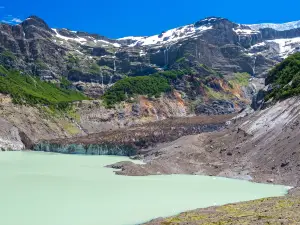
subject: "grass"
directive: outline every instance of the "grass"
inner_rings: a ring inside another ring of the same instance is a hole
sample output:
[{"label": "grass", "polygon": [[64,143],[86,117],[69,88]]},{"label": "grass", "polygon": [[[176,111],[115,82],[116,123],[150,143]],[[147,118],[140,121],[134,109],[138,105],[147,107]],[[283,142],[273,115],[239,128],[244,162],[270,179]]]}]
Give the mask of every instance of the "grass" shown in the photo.
[{"label": "grass", "polygon": [[249,84],[249,79],[252,77],[247,73],[235,73],[233,78],[232,78],[228,81],[230,85],[234,87],[235,85],[244,86],[248,86]]},{"label": "grass", "polygon": [[74,124],[64,121],[62,123],[62,126],[67,133],[71,135],[75,135],[80,133],[79,127],[78,129]]},{"label": "grass", "polygon": [[227,96],[224,94],[220,92],[218,92],[213,89],[209,87],[205,86],[205,88],[207,95],[210,99],[214,99],[223,100],[229,99],[229,96]]},{"label": "grass", "polygon": [[35,63],[40,69],[47,69],[48,68],[47,64],[45,64],[42,60],[38,59],[37,59]]},{"label": "grass", "polygon": [[87,99],[88,98],[79,92],[74,90],[68,89],[62,87],[58,84],[42,81],[37,77],[32,76],[28,75],[23,75],[16,71],[7,70],[2,66],[0,66],[0,74],[3,74],[0,77],[0,93],[9,94],[12,98],[14,103],[19,104],[37,105],[39,104],[60,109],[64,109],[68,107],[69,103],[81,100]]},{"label": "grass", "polygon": [[158,224],[167,225],[178,225],[197,224],[201,225],[240,224],[279,224],[299,224],[300,218],[299,209],[300,197],[281,197],[279,198],[268,198],[228,205],[212,208],[209,210],[196,210],[179,214],[179,215],[165,219]]},{"label": "grass", "polygon": [[90,68],[89,71],[90,73],[95,74],[99,74],[101,69],[100,66],[95,63],[93,63]]}]

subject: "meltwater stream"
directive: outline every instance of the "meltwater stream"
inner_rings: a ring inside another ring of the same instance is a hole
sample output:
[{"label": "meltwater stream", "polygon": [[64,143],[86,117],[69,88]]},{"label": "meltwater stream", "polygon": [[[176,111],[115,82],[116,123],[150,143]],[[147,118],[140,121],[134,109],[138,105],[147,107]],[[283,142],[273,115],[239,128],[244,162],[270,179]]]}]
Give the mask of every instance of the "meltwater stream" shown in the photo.
[{"label": "meltwater stream", "polygon": [[68,155],[34,152],[0,152],[0,224],[7,225],[135,225],[159,217],[170,216],[187,210],[266,197],[285,195],[287,187],[252,183],[230,179],[199,176],[180,175],[137,177],[128,177],[115,175],[112,170],[103,166],[128,159],[123,157],[74,155]]}]

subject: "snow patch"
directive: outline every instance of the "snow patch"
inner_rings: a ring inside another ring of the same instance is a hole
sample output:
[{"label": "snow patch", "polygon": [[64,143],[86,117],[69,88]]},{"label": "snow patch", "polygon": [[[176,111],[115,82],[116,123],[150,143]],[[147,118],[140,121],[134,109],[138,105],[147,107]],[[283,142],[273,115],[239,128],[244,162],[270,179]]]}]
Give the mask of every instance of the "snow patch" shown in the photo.
[{"label": "snow patch", "polygon": [[68,41],[72,41],[77,42],[81,44],[85,44],[87,41],[87,39],[80,37],[77,36],[76,38],[72,38],[64,36],[58,33],[57,29],[51,29],[56,33],[56,37],[63,40]]},{"label": "snow patch", "polygon": [[256,34],[260,33],[258,31],[246,28],[242,28],[240,27],[238,28],[233,28],[233,30],[236,34],[241,35],[247,35],[245,36],[249,35]]},{"label": "snow patch", "polygon": [[128,46],[130,47],[139,46],[145,46],[161,44],[163,45],[178,41],[202,32],[212,29],[214,27],[207,25],[209,26],[204,26],[196,27],[192,24],[193,25],[189,25],[177,28],[172,29],[162,33],[159,35],[155,35],[147,37],[126,37],[118,39],[119,40],[132,40],[136,41],[132,44]]},{"label": "snow patch", "polygon": [[286,58],[290,55],[300,50],[296,49],[299,48],[300,44],[300,37],[295,37],[297,38],[285,39],[276,39],[267,41],[267,43],[274,43],[277,45],[279,54],[282,58]]},{"label": "snow patch", "polygon": [[273,23],[266,23],[258,24],[246,25],[248,26],[255,30],[263,29],[265,28],[269,28],[274,29],[280,31],[290,30],[293,29],[300,28],[300,21],[295,21],[291,22],[279,24]]}]

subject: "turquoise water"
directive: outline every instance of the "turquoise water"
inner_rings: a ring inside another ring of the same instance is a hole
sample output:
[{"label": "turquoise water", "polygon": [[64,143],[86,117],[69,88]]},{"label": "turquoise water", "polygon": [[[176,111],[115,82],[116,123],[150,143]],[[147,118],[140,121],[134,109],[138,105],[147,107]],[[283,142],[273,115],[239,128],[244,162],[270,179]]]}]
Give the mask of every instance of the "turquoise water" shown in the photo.
[{"label": "turquoise water", "polygon": [[7,225],[129,225],[138,224],[159,217],[171,216],[183,211],[199,208],[267,197],[285,195],[287,187],[262,184],[256,184],[245,181],[201,176],[178,175],[164,176],[132,177],[118,176],[113,173],[113,169],[105,168],[103,166],[128,159],[123,157],[104,156],[68,155],[37,152],[0,152],[0,224]]}]

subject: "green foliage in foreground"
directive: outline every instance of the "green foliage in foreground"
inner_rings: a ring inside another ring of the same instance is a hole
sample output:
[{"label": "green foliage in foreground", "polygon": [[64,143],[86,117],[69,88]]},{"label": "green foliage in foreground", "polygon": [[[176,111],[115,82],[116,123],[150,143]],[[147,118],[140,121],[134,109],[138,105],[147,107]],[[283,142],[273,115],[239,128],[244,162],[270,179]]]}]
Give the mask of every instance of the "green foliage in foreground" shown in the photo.
[{"label": "green foliage in foreground", "polygon": [[62,80],[61,88],[59,84],[54,84],[49,82],[41,81],[39,78],[27,75],[21,75],[19,72],[6,70],[3,66],[0,65],[0,93],[6,94],[10,94],[12,98],[14,103],[19,104],[26,104],[31,105],[42,104],[60,109],[64,109],[72,102],[85,99],[87,98],[79,92],[73,90],[69,90],[62,87],[65,87],[69,84],[66,80]]},{"label": "green foliage in foreground", "polygon": [[276,100],[283,99],[300,94],[300,53],[295,53],[276,66],[275,68],[271,70],[267,78],[266,79],[266,85],[271,84],[273,89],[272,90],[266,97],[266,100],[273,98]]},{"label": "green foliage in foreground", "polygon": [[109,107],[111,107],[115,104],[119,102],[124,101],[129,98],[134,96],[135,94],[152,96],[159,97],[162,92],[166,92],[171,89],[170,85],[167,79],[161,76],[157,75],[147,76],[127,77],[118,81],[108,90],[106,92],[103,96],[104,103]]}]

